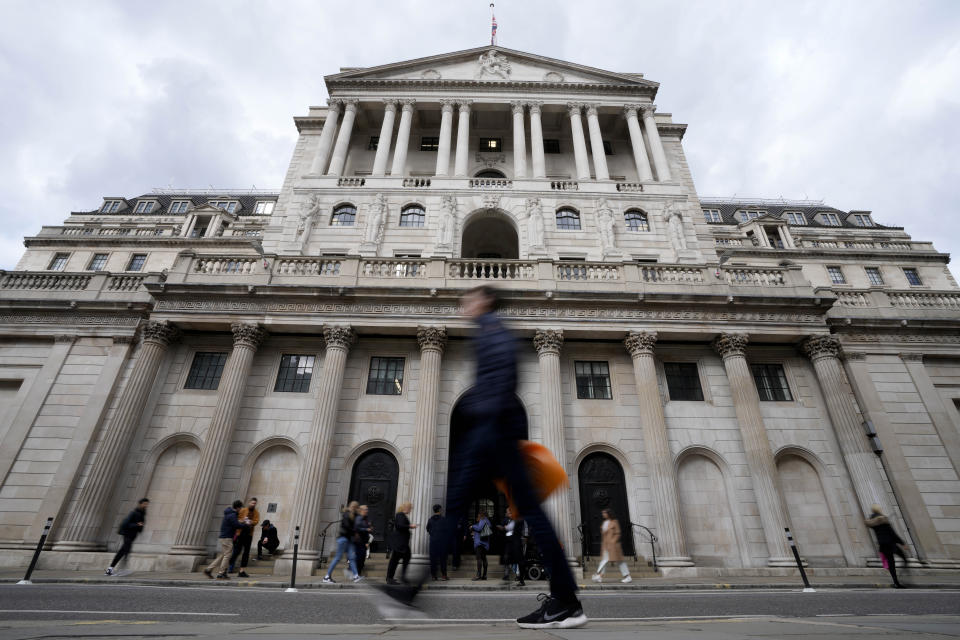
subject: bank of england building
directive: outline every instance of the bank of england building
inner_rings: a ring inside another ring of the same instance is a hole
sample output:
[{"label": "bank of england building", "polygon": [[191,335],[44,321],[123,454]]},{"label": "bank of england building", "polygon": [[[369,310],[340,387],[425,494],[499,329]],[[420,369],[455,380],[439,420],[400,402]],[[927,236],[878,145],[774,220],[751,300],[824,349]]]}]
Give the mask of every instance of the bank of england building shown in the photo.
[{"label": "bank of england building", "polygon": [[[638,73],[612,72],[499,47],[481,48],[373,67],[347,69],[326,78],[329,102],[293,119],[299,136],[279,191],[209,190],[110,195],[25,239],[26,251],[15,269],[0,275],[0,556],[6,565],[25,565],[48,517],[55,519],[41,567],[103,568],[120,519],[145,495],[152,503],[131,563],[140,569],[193,570],[214,551],[221,513],[234,499],[259,498],[261,515],[277,524],[285,551],[276,567],[288,570],[294,525],[300,527],[301,572],[329,554],[340,507],[352,499],[370,505],[378,545],[396,505],[413,501],[412,522],[426,523],[433,503],[441,503],[463,425],[457,403],[472,383],[471,325],[457,310],[462,292],[485,283],[501,290],[503,316],[518,338],[519,396],[531,440],[545,444],[568,471],[571,489],[546,503],[572,563],[586,563],[599,552],[600,511],[611,507],[623,524],[625,551],[673,576],[787,572],[795,565],[784,530],[789,526],[809,567],[861,573],[879,565],[875,544],[863,521],[872,504],[881,505],[925,569],[960,569],[960,290],[947,268],[949,256],[912,237],[882,209],[845,212],[820,201],[700,198],[681,146],[687,127],[653,104],[659,85]],[[505,501],[491,486],[470,507],[502,518]],[[424,528],[414,533],[414,554],[427,553]]]}]

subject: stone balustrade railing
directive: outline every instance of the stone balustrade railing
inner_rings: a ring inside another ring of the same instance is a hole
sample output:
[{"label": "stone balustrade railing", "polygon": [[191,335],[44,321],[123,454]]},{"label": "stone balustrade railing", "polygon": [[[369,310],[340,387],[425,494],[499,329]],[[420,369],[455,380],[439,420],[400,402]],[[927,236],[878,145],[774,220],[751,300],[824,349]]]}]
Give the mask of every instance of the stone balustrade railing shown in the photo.
[{"label": "stone balustrade railing", "polygon": [[112,275],[108,277],[106,289],[110,291],[122,291],[126,292],[140,289],[146,277],[145,275]]},{"label": "stone balustrade railing", "polygon": [[550,186],[551,190],[568,191],[575,191],[579,190],[579,184],[577,181],[567,180],[558,180],[554,181],[551,181]]},{"label": "stone balustrade railing", "polygon": [[556,276],[558,280],[619,282],[623,281],[622,270],[622,265],[613,263],[562,262],[556,265]]},{"label": "stone balustrade railing", "polygon": [[832,313],[843,316],[856,316],[867,315],[872,317],[898,319],[911,317],[913,311],[935,315],[940,311],[947,317],[960,311],[960,290],[899,290],[872,288],[867,289],[819,288],[815,292],[829,291],[837,298]]},{"label": "stone balustrade railing", "polygon": [[837,297],[837,305],[845,307],[870,307],[872,304],[868,293],[860,291],[834,290],[834,292]]},{"label": "stone balustrade railing", "polygon": [[147,302],[151,297],[142,285],[151,274],[141,273],[76,272],[0,271],[0,298],[21,298],[51,300],[124,300],[134,302]]},{"label": "stone balustrade railing", "polygon": [[194,271],[198,273],[209,274],[235,274],[239,275],[252,274],[256,273],[262,270],[261,261],[256,257],[249,257],[211,256],[198,258],[194,264]]},{"label": "stone balustrade railing", "polygon": [[337,187],[363,187],[365,184],[365,178],[359,177],[340,177],[337,181]]},{"label": "stone balustrade railing", "polygon": [[902,309],[943,309],[960,311],[960,291],[951,292],[947,291],[892,291],[886,293],[892,307]]},{"label": "stone balustrade railing", "polygon": [[537,271],[535,261],[470,259],[448,260],[447,276],[454,280],[472,279],[479,280],[535,280]]},{"label": "stone balustrade railing", "polygon": [[642,192],[644,189],[642,183],[634,182],[620,182],[616,184],[616,190],[619,192]]},{"label": "stone balustrade railing", "polygon": [[700,267],[674,266],[663,265],[640,265],[640,275],[643,281],[649,283],[681,283],[702,284],[704,281],[704,269]]},{"label": "stone balustrade railing", "polygon": [[335,277],[341,275],[342,261],[338,258],[289,258],[275,259],[272,272],[277,275],[304,276],[314,276]]},{"label": "stone balustrade railing", "polygon": [[500,178],[471,178],[469,181],[469,187],[472,189],[510,189],[513,185],[513,181],[508,179]]},{"label": "stone balustrade railing", "polygon": [[73,291],[81,291],[87,289],[94,274],[84,274],[53,272],[11,272],[4,274],[0,281],[0,289],[19,290]]},{"label": "stone balustrade railing", "polygon": [[733,286],[770,286],[777,287],[786,285],[784,276],[785,270],[781,268],[734,267],[729,267],[722,270],[725,276],[726,282]]},{"label": "stone balustrade railing", "polygon": [[359,276],[365,278],[426,278],[426,261],[414,259],[392,259],[379,260],[368,259],[361,262]]},{"label": "stone balustrade railing", "polygon": [[402,186],[406,188],[429,188],[431,185],[431,180],[428,178],[404,178],[402,181]]}]

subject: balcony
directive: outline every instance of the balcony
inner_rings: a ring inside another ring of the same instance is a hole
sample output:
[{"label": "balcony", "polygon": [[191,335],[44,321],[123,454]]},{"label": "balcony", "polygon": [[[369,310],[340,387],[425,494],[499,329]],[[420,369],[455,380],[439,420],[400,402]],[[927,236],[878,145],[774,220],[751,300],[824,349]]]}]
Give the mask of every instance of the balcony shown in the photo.
[{"label": "balcony", "polygon": [[948,290],[908,290],[874,289],[819,288],[816,292],[830,291],[837,299],[830,313],[831,317],[866,317],[882,319],[896,319],[920,317],[931,320],[944,319],[957,320],[960,316],[960,289]]},{"label": "balcony", "polygon": [[0,299],[47,299],[137,301],[149,301],[152,296],[141,286],[150,275],[145,273],[65,272],[0,271]]}]

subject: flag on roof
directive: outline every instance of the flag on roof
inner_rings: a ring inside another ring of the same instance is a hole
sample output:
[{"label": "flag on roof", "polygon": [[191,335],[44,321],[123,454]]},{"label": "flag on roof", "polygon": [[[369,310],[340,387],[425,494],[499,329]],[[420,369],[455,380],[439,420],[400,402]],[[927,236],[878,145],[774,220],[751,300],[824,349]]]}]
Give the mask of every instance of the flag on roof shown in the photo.
[{"label": "flag on roof", "polygon": [[491,27],[491,45],[495,45],[496,43],[497,24],[495,16],[493,10],[494,4],[492,3],[490,4],[491,10],[491,16],[492,20]]}]

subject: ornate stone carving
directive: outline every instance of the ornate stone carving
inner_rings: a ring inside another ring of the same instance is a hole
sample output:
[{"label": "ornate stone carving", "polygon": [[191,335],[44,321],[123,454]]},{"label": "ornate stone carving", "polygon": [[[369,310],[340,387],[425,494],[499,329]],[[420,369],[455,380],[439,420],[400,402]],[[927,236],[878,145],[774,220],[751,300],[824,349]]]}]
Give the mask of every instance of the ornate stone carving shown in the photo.
[{"label": "ornate stone carving", "polygon": [[143,342],[155,342],[161,345],[166,346],[175,343],[181,336],[181,332],[178,327],[167,321],[150,321],[143,326],[142,331]]},{"label": "ornate stone carving", "polygon": [[838,358],[840,351],[840,344],[838,339],[833,336],[824,335],[818,336],[811,336],[802,343],[801,347],[806,356],[812,360],[827,357]]},{"label": "ornate stone carving", "polygon": [[469,115],[473,101],[472,99],[457,99],[456,102],[459,106],[459,111],[461,115]]},{"label": "ornate stone carving", "polygon": [[447,341],[447,335],[445,327],[439,326],[419,326],[417,330],[417,338],[421,351],[432,350],[443,352]]},{"label": "ornate stone carving", "polygon": [[592,116],[596,117],[598,114],[598,109],[597,105],[593,104],[586,104],[586,112],[588,116]]},{"label": "ornate stone carving", "polygon": [[653,116],[656,110],[656,104],[639,104],[638,107],[645,118],[648,115]]},{"label": "ornate stone carving", "polygon": [[632,115],[635,117],[638,115],[638,111],[642,108],[640,104],[633,103],[629,103],[622,106],[624,116],[628,118]]},{"label": "ornate stone carving", "polygon": [[514,114],[518,114],[523,115],[524,111],[525,103],[521,101],[512,101],[510,102],[513,115]]},{"label": "ornate stone carving", "polygon": [[543,102],[539,101],[527,101],[527,105],[531,114],[540,114]]},{"label": "ornate stone carving", "polygon": [[581,103],[569,102],[566,105],[568,112],[571,117],[575,116],[580,117],[583,106]]},{"label": "ornate stone carving", "polygon": [[391,112],[395,113],[397,105],[397,100],[393,98],[383,98],[384,108],[385,112]]},{"label": "ornate stone carving", "polygon": [[482,165],[487,168],[494,168],[497,164],[506,164],[506,158],[505,154],[495,154],[487,152],[477,152],[475,155],[475,162]]},{"label": "ornate stone carving", "polygon": [[564,77],[561,73],[554,71],[547,71],[543,77],[543,81],[548,82],[564,82]]},{"label": "ornate stone carving", "polygon": [[344,99],[343,103],[345,111],[356,112],[358,106],[359,100],[354,98]]},{"label": "ornate stone carving", "polygon": [[369,208],[369,213],[365,233],[365,242],[375,246],[378,250],[382,241],[383,231],[388,212],[388,205],[386,196],[382,193],[377,193]]},{"label": "ornate stone carving", "polygon": [[905,362],[923,362],[923,353],[905,353],[899,353],[898,355],[901,360]]},{"label": "ornate stone carving", "polygon": [[443,247],[449,247],[453,244],[456,231],[457,221],[458,216],[457,209],[457,196],[445,195],[442,199],[439,230],[438,246]]},{"label": "ornate stone carving", "polygon": [[530,247],[535,248],[543,248],[544,244],[544,220],[540,198],[532,197],[526,199],[525,205],[525,209],[527,221],[527,242]]},{"label": "ornate stone carving", "polygon": [[488,194],[483,196],[483,204],[484,208],[489,209],[496,209],[500,208],[501,199],[501,195],[492,194]]},{"label": "ornate stone carving", "polygon": [[598,229],[600,234],[601,244],[604,254],[616,251],[616,227],[614,213],[612,208],[606,198],[600,198],[597,203]]},{"label": "ornate stone carving", "polygon": [[716,337],[712,343],[712,347],[723,358],[738,356],[744,357],[749,338],[746,333],[725,333]]},{"label": "ornate stone carving", "polygon": [[539,355],[552,354],[559,355],[563,342],[563,332],[559,329],[538,329],[535,333],[533,340],[534,347]]},{"label": "ornate stone carving", "polygon": [[309,200],[302,205],[298,225],[296,232],[296,237],[299,241],[299,248],[302,252],[307,245],[313,229],[319,216],[323,206],[321,197],[317,194],[312,194]]},{"label": "ornate stone carving", "polygon": [[411,98],[406,98],[399,101],[402,106],[402,112],[410,112],[412,113],[415,108],[416,100]]},{"label": "ornate stone carving", "polygon": [[432,80],[436,80],[441,78],[440,72],[433,68],[424,70],[421,74],[422,79]]},{"label": "ornate stone carving", "polygon": [[339,349],[348,350],[352,344],[356,342],[356,334],[350,325],[325,325],[323,328],[323,334],[327,349]]},{"label": "ornate stone carving", "polygon": [[233,334],[234,346],[244,346],[255,350],[267,336],[267,332],[263,327],[258,324],[240,323],[234,323],[230,325]]},{"label": "ornate stone carving", "polygon": [[680,204],[672,201],[666,204],[664,208],[664,213],[670,237],[671,242],[676,250],[678,251],[687,249],[687,243],[684,231],[684,218]]},{"label": "ornate stone carving", "polygon": [[486,75],[502,78],[509,81],[511,72],[511,63],[504,57],[492,49],[480,55],[478,62],[479,66],[475,75],[476,79],[481,79]]},{"label": "ornate stone carving", "polygon": [[344,104],[344,100],[339,98],[331,98],[328,102],[328,112],[340,113],[342,109]]},{"label": "ornate stone carving", "polygon": [[639,331],[631,331],[624,340],[624,344],[631,356],[636,357],[646,355],[653,355],[657,338],[657,332]]},{"label": "ornate stone carving", "polygon": [[442,113],[452,113],[456,104],[456,101],[452,99],[445,99],[440,99],[441,109]]}]

